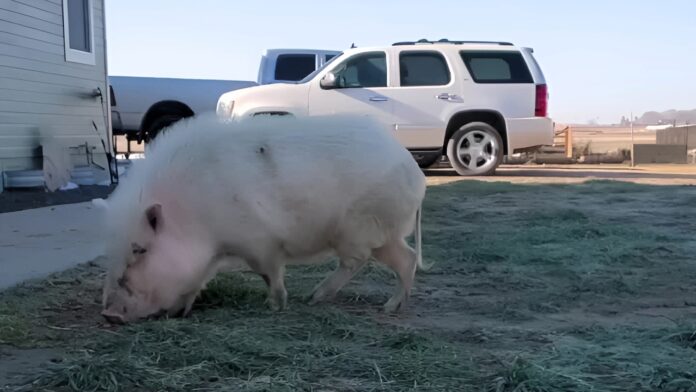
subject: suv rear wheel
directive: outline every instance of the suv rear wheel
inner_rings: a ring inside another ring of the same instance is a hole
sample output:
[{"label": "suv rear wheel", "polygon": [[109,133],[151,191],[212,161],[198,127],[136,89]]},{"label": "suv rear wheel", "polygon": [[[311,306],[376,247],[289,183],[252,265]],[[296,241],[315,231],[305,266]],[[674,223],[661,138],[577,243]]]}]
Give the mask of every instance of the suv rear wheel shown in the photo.
[{"label": "suv rear wheel", "polygon": [[452,166],[460,176],[482,176],[494,174],[497,167],[503,160],[503,150],[502,139],[498,131],[489,124],[481,122],[473,122],[464,125],[452,135],[447,146],[447,156]]}]

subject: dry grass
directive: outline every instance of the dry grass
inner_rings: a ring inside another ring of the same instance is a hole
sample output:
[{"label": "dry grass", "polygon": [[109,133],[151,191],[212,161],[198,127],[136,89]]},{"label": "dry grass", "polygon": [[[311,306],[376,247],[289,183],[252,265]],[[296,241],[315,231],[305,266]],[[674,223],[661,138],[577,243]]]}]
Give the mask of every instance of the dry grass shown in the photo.
[{"label": "dry grass", "polygon": [[46,373],[26,378],[25,390],[190,391],[238,390],[243,391],[520,391],[696,391],[696,306],[690,300],[696,291],[696,210],[696,187],[658,187],[602,182],[574,185],[529,186],[469,181],[429,188],[424,216],[424,248],[426,261],[436,263],[431,271],[419,273],[410,308],[399,316],[386,316],[378,310],[394,286],[391,273],[378,265],[367,267],[333,304],[311,307],[304,305],[305,295],[332,267],[328,265],[289,269],[290,310],[274,314],[264,306],[265,287],[261,279],[249,273],[219,276],[203,294],[190,318],[149,321],[119,328],[104,326],[99,318],[99,267],[89,265],[0,294],[0,346],[53,347],[63,358]]}]

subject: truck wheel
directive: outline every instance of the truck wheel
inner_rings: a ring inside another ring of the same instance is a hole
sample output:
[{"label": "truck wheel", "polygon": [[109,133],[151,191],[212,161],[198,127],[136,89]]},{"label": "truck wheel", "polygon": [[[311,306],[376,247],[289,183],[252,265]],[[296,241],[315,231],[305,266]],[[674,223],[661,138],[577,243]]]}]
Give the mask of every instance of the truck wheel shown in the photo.
[{"label": "truck wheel", "polygon": [[184,116],[177,114],[167,114],[159,117],[154,120],[147,131],[147,141],[151,141],[164,129],[184,118]]},{"label": "truck wheel", "polygon": [[495,170],[502,161],[504,152],[503,150],[502,139],[498,131],[489,124],[481,122],[467,123],[454,133],[450,139],[447,146],[447,156],[452,166],[459,175],[464,176],[485,176],[494,174]]}]

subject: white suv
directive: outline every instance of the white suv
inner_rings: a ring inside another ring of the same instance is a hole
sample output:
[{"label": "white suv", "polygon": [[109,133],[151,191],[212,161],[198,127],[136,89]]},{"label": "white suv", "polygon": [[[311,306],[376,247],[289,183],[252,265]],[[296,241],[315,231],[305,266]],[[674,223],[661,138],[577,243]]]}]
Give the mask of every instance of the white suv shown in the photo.
[{"label": "white suv", "polygon": [[553,122],[547,115],[548,92],[544,77],[529,48],[519,48],[507,42],[435,41],[420,40],[416,42],[400,42],[388,47],[352,48],[335,57],[324,66],[297,83],[265,85],[237,90],[223,94],[218,101],[217,114],[224,118],[269,114],[302,116],[313,115],[350,114],[373,116],[388,127],[393,134],[414,156],[421,167],[429,167],[445,154],[459,175],[488,175],[493,173],[506,154],[530,151],[553,142]]}]

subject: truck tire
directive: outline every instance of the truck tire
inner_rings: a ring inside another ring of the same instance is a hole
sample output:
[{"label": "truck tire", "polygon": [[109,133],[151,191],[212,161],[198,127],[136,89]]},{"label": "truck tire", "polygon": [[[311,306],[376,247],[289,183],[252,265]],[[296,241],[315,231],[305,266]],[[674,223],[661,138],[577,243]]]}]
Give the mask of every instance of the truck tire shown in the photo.
[{"label": "truck tire", "polygon": [[152,122],[150,126],[146,132],[146,141],[152,141],[160,133],[164,130],[171,125],[186,117],[178,114],[166,114],[157,118]]},{"label": "truck tire", "polygon": [[504,154],[502,138],[497,130],[492,126],[486,123],[480,122],[473,122],[464,125],[452,135],[447,145],[447,156],[452,166],[459,175],[464,176],[484,176],[493,175],[499,164],[502,163]]}]

